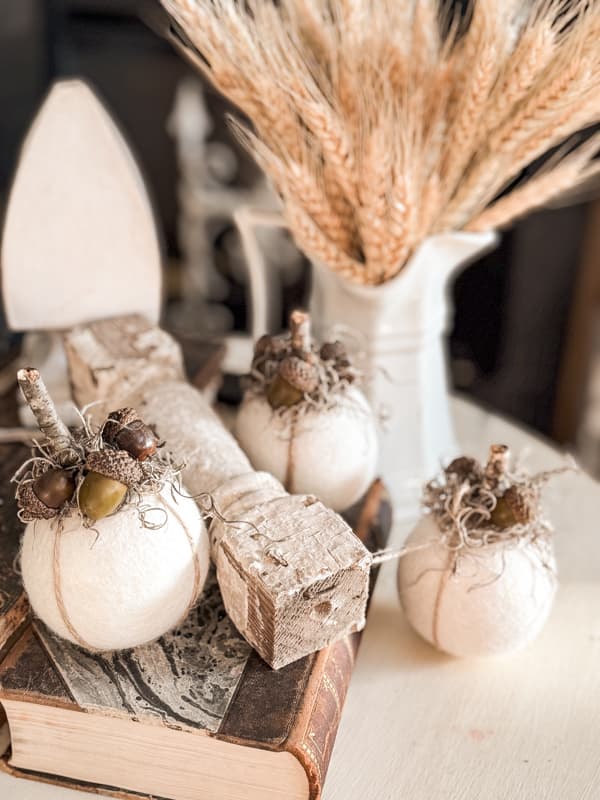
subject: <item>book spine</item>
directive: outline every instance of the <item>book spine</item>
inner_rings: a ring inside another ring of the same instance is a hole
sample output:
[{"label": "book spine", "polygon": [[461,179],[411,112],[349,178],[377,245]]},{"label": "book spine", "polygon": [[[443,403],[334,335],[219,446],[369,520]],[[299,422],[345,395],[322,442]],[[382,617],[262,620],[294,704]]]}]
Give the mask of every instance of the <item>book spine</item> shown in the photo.
[{"label": "book spine", "polygon": [[[319,800],[331,756],[361,637],[360,631],[333,644],[317,654],[301,707],[284,749],[294,754],[302,764],[308,776],[310,791],[309,800]],[[370,550],[374,551],[385,546],[391,527],[391,505],[382,481],[375,481],[363,503],[347,516],[357,535]],[[371,588],[373,588],[377,572],[374,568],[371,575]]]},{"label": "book spine", "polygon": [[360,637],[358,633],[338,641],[319,653],[308,684],[303,704],[286,744],[286,749],[297,757],[307,773],[310,788],[309,799],[316,800],[320,798],[341,717],[343,706],[349,685]]}]

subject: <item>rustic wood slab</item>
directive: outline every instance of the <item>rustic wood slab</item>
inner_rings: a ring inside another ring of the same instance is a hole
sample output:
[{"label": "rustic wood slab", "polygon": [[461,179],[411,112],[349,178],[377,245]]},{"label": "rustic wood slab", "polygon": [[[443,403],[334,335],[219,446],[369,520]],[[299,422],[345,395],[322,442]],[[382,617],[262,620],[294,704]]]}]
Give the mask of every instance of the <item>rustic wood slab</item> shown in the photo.
[{"label": "rustic wood slab", "polygon": [[183,379],[182,357],[173,339],[141,317],[129,317],[76,327],[64,336],[74,395],[80,407],[100,401],[92,410],[102,415],[118,406],[131,405],[157,430],[177,463],[184,465],[183,478],[188,492],[197,498],[210,492],[216,510],[210,528],[213,558],[225,607],[234,624],[267,663],[277,669],[364,627],[371,555],[340,516],[325,508],[315,497],[289,495],[272,476],[252,470],[249,461],[203,397]]}]

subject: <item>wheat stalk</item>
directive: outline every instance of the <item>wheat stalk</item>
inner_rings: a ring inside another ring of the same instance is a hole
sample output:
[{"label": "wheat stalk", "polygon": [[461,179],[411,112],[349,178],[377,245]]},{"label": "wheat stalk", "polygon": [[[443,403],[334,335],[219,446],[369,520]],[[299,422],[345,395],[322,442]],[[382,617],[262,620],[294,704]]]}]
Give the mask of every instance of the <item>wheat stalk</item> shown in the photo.
[{"label": "wheat stalk", "polygon": [[488,207],[466,225],[466,230],[475,232],[503,228],[534,209],[542,207],[569,191],[587,183],[600,174],[600,163],[590,164],[590,158],[600,147],[600,136],[596,136],[594,139],[574,153],[566,157],[554,168],[544,170]]},{"label": "wheat stalk", "polygon": [[285,206],[284,215],[298,243],[309,257],[326,265],[347,279],[364,284],[364,265],[343,253],[334,243],[329,240],[320,227],[306,212],[303,207],[290,200]]},{"label": "wheat stalk", "polygon": [[472,0],[469,25],[444,15],[433,0],[161,0],[196,48],[192,56],[202,73],[250,119],[253,131],[236,126],[238,134],[280,193],[289,228],[303,250],[352,282],[379,283],[395,277],[424,238],[435,232],[503,227],[523,214],[570,191],[597,173],[596,158],[600,143],[596,137],[575,150],[562,147],[541,171],[527,169],[525,180],[517,180],[522,172],[578,131],[600,121],[600,0]]}]

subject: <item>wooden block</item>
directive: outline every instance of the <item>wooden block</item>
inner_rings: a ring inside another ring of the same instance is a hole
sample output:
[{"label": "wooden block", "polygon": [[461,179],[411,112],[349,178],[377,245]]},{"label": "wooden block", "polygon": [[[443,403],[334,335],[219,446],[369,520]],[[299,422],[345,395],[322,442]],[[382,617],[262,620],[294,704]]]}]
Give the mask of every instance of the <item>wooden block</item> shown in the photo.
[{"label": "wooden block", "polygon": [[100,400],[101,405],[92,409],[100,419],[108,411],[123,405],[133,405],[164,439],[177,462],[185,464],[183,475],[187,490],[194,495],[210,493],[220,515],[214,515],[210,529],[217,576],[226,609],[240,631],[269,665],[277,669],[364,626],[371,556],[343,519],[310,496],[290,496],[270,474],[254,472],[247,458],[200,393],[184,381],[180,350],[170,336],[138,316],[75,328],[64,336],[75,400],[80,406]]},{"label": "wooden block", "polygon": [[247,473],[222,485],[213,493],[217,507],[228,520],[241,520],[243,524],[223,524],[218,518],[212,524],[213,555],[217,568],[217,575],[228,613],[236,626],[267,662],[277,668],[297,659],[298,646],[307,652],[313,652],[346,635],[364,628],[371,556],[357,537],[349,534],[349,528],[343,519],[326,508],[315,497],[286,494],[278,481],[266,473]]}]

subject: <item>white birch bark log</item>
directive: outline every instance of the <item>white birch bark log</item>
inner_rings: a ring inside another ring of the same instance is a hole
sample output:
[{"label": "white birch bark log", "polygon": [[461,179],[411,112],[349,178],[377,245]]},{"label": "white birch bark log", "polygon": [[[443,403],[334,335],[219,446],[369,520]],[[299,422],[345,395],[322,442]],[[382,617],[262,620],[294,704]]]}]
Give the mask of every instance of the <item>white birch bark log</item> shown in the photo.
[{"label": "white birch bark log", "polygon": [[246,457],[201,394],[185,381],[179,348],[169,335],[137,316],[94,323],[73,329],[65,337],[74,397],[79,406],[102,401],[92,409],[98,418],[123,405],[133,405],[165,441],[175,460],[185,464],[183,479],[190,494],[210,493],[220,514],[228,523],[215,516],[210,527],[213,555],[225,608],[238,629],[269,665],[277,669],[364,626],[371,556],[346,523],[311,496],[289,496],[278,481],[266,473],[254,472]]}]

